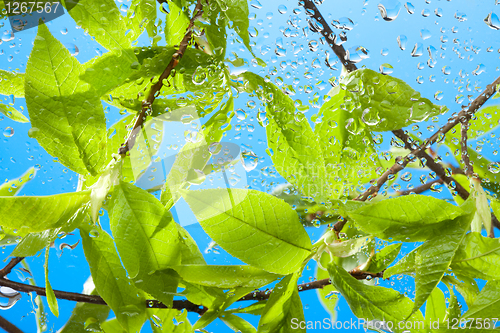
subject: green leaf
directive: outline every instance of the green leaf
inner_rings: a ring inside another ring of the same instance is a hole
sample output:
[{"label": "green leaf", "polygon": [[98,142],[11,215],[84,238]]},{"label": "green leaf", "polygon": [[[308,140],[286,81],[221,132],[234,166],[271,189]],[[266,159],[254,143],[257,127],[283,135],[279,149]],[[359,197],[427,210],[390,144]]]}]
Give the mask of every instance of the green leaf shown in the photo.
[{"label": "green leaf", "polygon": [[113,319],[108,320],[101,324],[101,326],[102,330],[106,333],[128,333],[128,331],[124,330],[117,318],[113,318]]},{"label": "green leaf", "polygon": [[43,24],[38,27],[38,34],[35,39],[34,46],[27,64],[25,81],[26,101],[31,121],[33,127],[30,131],[30,136],[36,138],[40,144],[50,154],[58,158],[60,162],[75,172],[82,174],[90,173],[94,175],[105,165],[104,155],[106,144],[106,127],[104,114],[100,100],[91,86],[80,81],[79,77],[83,72],[83,68],[79,63],[60,42],[51,35],[47,27]]},{"label": "green leaf", "polygon": [[489,281],[486,285],[481,291],[474,301],[469,307],[468,311],[461,318],[468,319],[476,319],[474,318],[482,319],[497,318],[500,310],[500,281]]},{"label": "green leaf", "polygon": [[168,7],[170,10],[166,16],[165,33],[165,37],[167,45],[175,47],[175,46],[180,44],[180,43],[187,31],[188,26],[190,22],[188,15],[183,7],[183,0],[173,0],[168,2]]},{"label": "green leaf", "polygon": [[359,126],[366,126],[373,131],[387,131],[399,129],[407,126],[413,123],[424,121],[428,118],[445,112],[448,108],[435,105],[429,100],[421,97],[420,93],[416,91],[402,80],[386,75],[381,74],[367,68],[363,68],[355,71],[348,74],[341,83],[341,87],[346,91],[345,102],[345,106],[349,112],[353,112],[354,119],[361,121]]},{"label": "green leaf", "polygon": [[150,321],[152,329],[154,333],[158,333],[162,332],[167,333],[192,333],[193,329],[187,317],[188,313],[187,311],[182,311],[174,309],[148,309],[150,317]]},{"label": "green leaf", "polygon": [[463,297],[468,305],[472,304],[475,298],[480,291],[477,284],[474,279],[464,276],[460,276],[460,280],[454,277],[455,276],[445,275],[442,279],[443,282],[453,284],[458,291]]},{"label": "green leaf", "polygon": [[294,101],[275,86],[264,81],[264,79],[253,73],[247,72],[242,75],[248,82],[245,89],[250,92],[256,92],[260,99],[267,102],[266,113],[269,123],[266,127],[266,131],[269,149],[272,149],[271,158],[278,173],[298,188],[301,193],[320,201],[327,198],[331,195],[331,186],[324,181],[327,176],[325,163],[317,137],[312,130],[306,117],[301,113],[296,111]]},{"label": "green leaf", "polygon": [[206,37],[212,52],[217,58],[221,60],[224,59],[226,53],[227,35],[226,24],[227,26],[227,19],[225,14],[221,11],[219,6],[217,2],[212,2],[209,6],[205,6],[204,11],[204,15],[209,24],[204,24],[202,25],[204,29]]},{"label": "green leaf", "polygon": [[45,285],[47,302],[52,313],[58,318],[59,312],[57,300],[57,299],[51,286],[48,275],[49,273],[48,265],[49,261],[49,254],[50,246],[46,248],[45,257],[45,262],[44,266],[45,272]]},{"label": "green leaf", "polygon": [[282,276],[270,273],[251,266],[237,265],[183,265],[181,266],[174,266],[172,267],[181,277],[184,281],[205,286],[223,288],[250,287],[258,288],[268,284]]},{"label": "green leaf", "polygon": [[390,278],[392,276],[399,274],[406,274],[415,273],[416,268],[415,264],[416,256],[416,248],[396,263],[395,265],[388,268],[384,271],[383,278],[386,279]]},{"label": "green leaf", "polygon": [[89,264],[94,283],[98,293],[114,312],[124,330],[131,332],[139,331],[146,319],[145,304],[145,299],[138,295],[138,289],[131,284],[116,252],[113,240],[104,230],[98,230],[98,235],[89,227],[80,229],[85,256]]},{"label": "green leaf", "polygon": [[234,331],[236,332],[247,333],[255,333],[257,332],[255,328],[249,323],[245,320],[240,317],[233,314],[227,313],[228,314],[225,313],[221,318],[222,321],[227,325]]},{"label": "green leaf", "polygon": [[352,311],[358,318],[362,318],[367,321],[376,320],[391,322],[395,330],[400,332],[404,330],[398,330],[398,323],[402,321],[424,321],[421,312],[413,313],[412,310],[414,305],[411,300],[393,289],[376,286],[367,285],[353,277],[342,268],[333,263],[328,265],[328,271],[334,287],[341,292],[342,296],[344,296]]},{"label": "green leaf", "polygon": [[25,74],[23,73],[10,72],[6,71],[0,69],[0,95],[13,95],[14,97],[25,98],[24,91],[24,80]]},{"label": "green leaf", "polygon": [[317,123],[314,128],[314,132],[318,138],[321,148],[327,169],[328,179],[334,185],[333,196],[337,198],[344,195],[348,196],[348,190],[353,185],[357,186],[359,182],[366,183],[373,179],[378,177],[374,170],[380,165],[370,132],[362,128],[353,128],[354,124],[352,114],[343,109],[344,101],[345,91],[335,87],[334,94],[328,102],[324,103],[319,112],[317,119],[321,119],[321,122]]},{"label": "green leaf", "polygon": [[139,274],[137,278],[134,281],[136,287],[141,289],[160,301],[161,302],[168,307],[172,307],[173,298],[176,293],[180,278],[176,272],[172,270],[164,270],[162,271],[157,271],[151,274]]},{"label": "green leaf", "polygon": [[399,244],[392,244],[385,247],[378,252],[373,255],[370,260],[370,264],[363,270],[373,273],[379,273],[385,269],[396,259],[399,254],[402,244],[398,243]]},{"label": "green leaf", "polygon": [[0,104],[0,112],[6,116],[14,121],[24,123],[26,123],[30,121],[19,111],[13,107],[9,105],[1,103]]},{"label": "green leaf", "polygon": [[[316,289],[317,296],[323,307],[326,311],[330,314],[332,322],[336,319],[337,315],[336,307],[338,303],[339,299],[338,294],[340,293],[333,287],[334,286],[330,284],[320,288]],[[321,268],[317,265],[315,278],[318,280],[329,278],[329,274],[326,270]],[[330,261],[330,256],[324,251],[320,259],[320,263],[323,268],[327,266]]]},{"label": "green leaf", "polygon": [[299,294],[298,295],[297,283],[300,273],[295,273],[287,276],[280,281],[274,288],[270,296],[259,322],[258,329],[258,333],[287,332],[305,332],[305,329],[292,330],[292,317],[299,322],[304,321],[304,317],[301,300]]},{"label": "green leaf", "polygon": [[179,244],[181,256],[181,262],[183,265],[206,264],[203,255],[200,250],[198,246],[190,234],[182,227],[176,223],[176,225],[179,235]]},{"label": "green leaf", "polygon": [[59,227],[62,227],[64,231],[72,225],[71,219],[80,208],[84,204],[90,200],[90,191],[83,191],[81,192],[67,193],[49,196],[17,197],[0,197],[0,215],[2,218],[0,226],[9,228],[16,229],[20,232],[37,232]]},{"label": "green leaf", "polygon": [[137,277],[139,273],[146,275],[158,270],[180,263],[178,243],[178,236],[177,229],[171,215],[154,196],[131,184],[120,182],[119,186],[115,185],[109,207],[110,226],[121,258],[131,278]]},{"label": "green leaf", "polygon": [[437,320],[441,322],[443,321],[446,315],[446,303],[444,294],[442,290],[438,288],[435,288],[430,295],[426,303],[425,312],[425,317],[426,321],[435,321]]},{"label": "green leaf", "polygon": [[157,33],[157,28],[155,24],[156,19],[157,15],[156,2],[155,0],[133,0],[127,13],[127,17],[130,20],[128,26],[135,31],[135,37],[139,37],[145,28],[149,37],[152,38],[156,37]]},{"label": "green leaf", "polygon": [[[104,322],[108,316],[110,311],[110,307],[103,305],[77,302],[70,317],[66,323],[57,333],[88,333],[90,329],[100,329],[99,324]],[[83,294],[88,295],[97,295],[97,293],[91,277],[85,282],[84,287]]]},{"label": "green leaf", "polygon": [[455,273],[472,278],[477,278],[486,280],[497,279],[500,275],[500,239],[492,238],[483,237],[480,233],[472,232],[465,236],[465,238],[462,244],[452,262],[451,267]]},{"label": "green leaf", "polygon": [[225,132],[231,129],[230,123],[233,116],[234,100],[232,95],[223,107],[217,112],[206,122],[202,128],[202,139],[196,142],[187,142],[176,156],[175,161],[167,177],[166,183],[161,195],[161,200],[164,205],[168,207],[174,205],[180,197],[180,190],[188,187],[193,181],[191,174],[197,175],[204,169],[212,156],[209,150],[210,145],[217,144],[222,138]]},{"label": "green leaf", "polygon": [[124,52],[129,59],[131,64],[136,61],[133,53],[128,50],[130,48],[132,40],[132,34],[127,34],[127,25],[124,18],[120,13],[114,1],[112,0],[105,0],[97,2],[90,0],[65,0],[66,7],[72,8],[69,13],[77,25],[82,27],[88,33],[95,38],[98,43],[110,51],[115,51],[119,53]]},{"label": "green leaf", "polygon": [[365,232],[383,239],[388,239],[407,242],[420,241],[427,239],[437,232],[441,230],[452,220],[465,213],[460,208],[441,200],[435,198],[422,195],[409,195],[380,201],[360,208],[348,213],[350,218]]},{"label": "green leaf", "polygon": [[261,315],[267,303],[267,300],[262,300],[264,301],[259,301],[252,304],[246,307],[239,307],[235,309],[231,309],[224,312],[228,313],[241,313],[250,314],[254,315],[259,316]]},{"label": "green leaf", "polygon": [[465,204],[461,206],[468,214],[460,217],[446,226],[447,234],[437,235],[428,240],[416,250],[415,259],[415,267],[416,271],[415,282],[415,289],[416,293],[414,311],[417,311],[422,306],[433,290],[437,286],[444,274],[448,269],[453,259],[469,228],[475,212],[472,200],[468,200]]},{"label": "green leaf", "polygon": [[36,255],[38,251],[48,246],[56,239],[58,234],[61,230],[61,228],[56,228],[39,232],[31,233],[22,238],[22,239],[13,251],[11,255],[18,257],[27,257]]},{"label": "green leaf", "polygon": [[230,27],[234,29],[238,35],[242,38],[243,42],[249,51],[253,54],[250,44],[250,39],[248,31],[249,25],[249,13],[248,2],[245,0],[215,0],[219,6],[221,11],[226,17]]},{"label": "green leaf", "polygon": [[0,185],[0,196],[15,196],[24,186],[28,182],[34,178],[36,174],[36,171],[34,167],[31,167],[22,175],[15,179],[6,182]]},{"label": "green leaf", "polygon": [[193,211],[198,221],[208,235],[218,244],[229,253],[246,263],[273,273],[282,274],[288,274],[299,269],[304,259],[310,255],[311,244],[310,239],[292,208],[283,201],[268,194],[252,190],[232,189],[210,189],[197,191],[183,191],[182,195]]}]

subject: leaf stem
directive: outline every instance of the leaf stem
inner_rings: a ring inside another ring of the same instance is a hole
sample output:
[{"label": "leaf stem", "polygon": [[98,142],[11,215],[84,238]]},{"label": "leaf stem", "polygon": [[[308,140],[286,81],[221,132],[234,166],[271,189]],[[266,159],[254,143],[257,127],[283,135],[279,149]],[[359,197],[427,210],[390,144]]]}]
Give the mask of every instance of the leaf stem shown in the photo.
[{"label": "leaf stem", "polygon": [[412,194],[419,194],[431,189],[434,184],[443,184],[443,180],[440,178],[426,183],[413,189],[398,191],[397,193],[402,196]]},{"label": "leaf stem", "polygon": [[469,120],[465,117],[461,122],[461,155],[464,166],[464,171],[465,175],[469,178],[473,176],[473,169],[469,156],[467,149],[467,141],[469,125]]},{"label": "leaf stem", "polygon": [[176,67],[183,56],[188,46],[191,39],[195,22],[203,13],[202,9],[203,7],[202,0],[198,0],[195,8],[193,17],[191,19],[184,36],[180,43],[178,50],[172,55],[172,58],[166,68],[157,81],[150,89],[147,98],[142,103],[142,109],[135,121],[133,128],[125,142],[121,146],[118,151],[119,154],[124,155],[134,147],[136,136],[143,124],[145,120],[147,111],[152,109],[152,106],[156,98],[160,93],[160,91],[164,84],[171,74],[172,70]]}]

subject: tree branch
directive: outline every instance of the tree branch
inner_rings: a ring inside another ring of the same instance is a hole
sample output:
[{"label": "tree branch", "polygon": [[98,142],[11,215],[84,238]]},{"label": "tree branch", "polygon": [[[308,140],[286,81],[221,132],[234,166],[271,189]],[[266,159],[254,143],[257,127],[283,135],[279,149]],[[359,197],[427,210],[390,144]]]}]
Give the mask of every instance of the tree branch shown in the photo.
[{"label": "tree branch", "polygon": [[157,81],[150,89],[147,98],[142,103],[142,109],[135,121],[133,128],[125,142],[121,146],[118,151],[119,154],[124,155],[133,148],[137,135],[145,120],[147,112],[151,109],[154,102],[165,82],[171,74],[172,70],[176,67],[184,54],[190,42],[195,22],[203,13],[202,8],[203,10],[202,0],[198,0],[194,10],[194,14],[189,24],[185,35],[180,43],[178,50],[173,54],[172,58],[166,68]]},{"label": "tree branch", "polygon": [[[105,301],[99,295],[88,295],[77,293],[54,290],[55,298],[61,299],[85,303],[107,305]],[[27,293],[34,292],[38,295],[42,296],[46,296],[46,292],[45,288],[16,282],[2,278],[0,278],[0,286],[8,287],[17,291]],[[171,308],[180,310],[185,309],[190,312],[195,312],[201,315],[206,312],[207,309],[191,302],[187,300],[174,300]],[[146,308],[169,308],[164,304],[156,300],[146,300]]]},{"label": "tree branch", "polygon": [[21,330],[16,326],[4,318],[0,316],[0,327],[8,333],[23,333],[23,331]]},{"label": "tree branch", "polygon": [[[297,285],[299,292],[308,290],[317,289],[321,289],[326,286],[331,284],[331,280],[328,278],[326,279],[318,280]],[[255,300],[265,300],[269,298],[272,290],[263,290],[254,292],[248,294],[239,299],[238,301]],[[368,277],[373,278],[383,278],[383,271],[375,274],[373,273],[361,271],[354,269],[349,272],[352,276],[358,280],[363,280]]]},{"label": "tree branch", "polygon": [[11,272],[14,267],[22,261],[24,260],[24,257],[13,257],[15,258],[11,258],[10,262],[2,269],[0,271],[0,278],[2,278],[4,277]]},{"label": "tree branch", "polygon": [[461,154],[462,160],[464,164],[464,172],[467,177],[472,177],[473,175],[473,168],[470,161],[469,155],[467,149],[468,130],[469,128],[469,120],[465,118],[461,121]]},{"label": "tree branch", "polygon": [[304,0],[298,2],[305,8],[306,14],[316,20],[320,25],[317,30],[324,36],[328,44],[333,51],[346,69],[349,72],[355,71],[357,68],[353,62],[348,59],[346,51],[342,45],[338,45],[334,43],[334,37],[335,35],[321,13],[312,0]]},{"label": "tree branch", "polygon": [[412,194],[419,194],[424,192],[430,189],[435,184],[443,184],[443,180],[440,178],[426,183],[413,189],[398,191],[397,193],[402,196]]}]

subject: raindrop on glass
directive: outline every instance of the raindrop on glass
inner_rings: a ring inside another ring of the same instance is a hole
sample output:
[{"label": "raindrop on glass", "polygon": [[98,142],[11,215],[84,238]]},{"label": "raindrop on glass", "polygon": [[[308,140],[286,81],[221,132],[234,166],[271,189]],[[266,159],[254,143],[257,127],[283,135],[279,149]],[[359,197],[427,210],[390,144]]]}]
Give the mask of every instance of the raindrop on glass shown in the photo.
[{"label": "raindrop on glass", "polygon": [[488,170],[493,173],[496,174],[500,172],[500,163],[496,162],[492,163],[491,162],[488,166]]},{"label": "raindrop on glass", "polygon": [[407,41],[407,37],[405,35],[401,35],[397,37],[397,41],[399,46],[401,50],[405,50]]},{"label": "raindrop on glass", "polygon": [[417,57],[422,56],[423,52],[423,45],[420,43],[416,43],[411,53],[412,57]]},{"label": "raindrop on glass", "polygon": [[488,14],[488,15],[484,20],[485,23],[491,28],[495,30],[500,30],[500,21],[498,17],[495,13],[492,12]]},{"label": "raindrop on glass", "polygon": [[247,172],[251,171],[257,167],[258,161],[258,157],[254,152],[250,151],[245,151],[241,153],[241,161],[244,168]]},{"label": "raindrop on glass", "polygon": [[406,8],[408,13],[411,14],[413,14],[415,12],[415,8],[410,2],[406,2],[405,4],[405,8]]},{"label": "raindrop on glass", "polygon": [[6,127],[3,132],[3,135],[8,138],[13,136],[14,134],[14,129],[11,127]]},{"label": "raindrop on glass", "polygon": [[388,0],[384,1],[381,1],[381,3],[379,3],[378,8],[382,17],[385,21],[391,21],[395,20],[398,16],[400,11],[401,5],[399,1],[395,1]]}]

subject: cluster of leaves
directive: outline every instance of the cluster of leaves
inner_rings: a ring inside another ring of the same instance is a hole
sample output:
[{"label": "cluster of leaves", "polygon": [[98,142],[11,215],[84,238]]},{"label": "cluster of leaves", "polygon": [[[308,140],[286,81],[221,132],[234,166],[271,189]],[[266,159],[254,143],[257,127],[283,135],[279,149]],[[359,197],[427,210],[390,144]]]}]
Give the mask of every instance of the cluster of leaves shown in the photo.
[{"label": "cluster of leaves", "polygon": [[[81,65],[42,23],[39,27],[25,74],[0,71],[0,93],[26,99],[29,120],[12,106],[0,104],[0,111],[13,120],[32,123],[29,133],[49,154],[80,175],[78,192],[32,197],[15,195],[34,174],[34,170],[0,187],[0,211],[3,242],[16,242],[12,256],[31,257],[60,237],[78,228],[94,284],[85,293],[100,295],[108,305],[78,304],[62,332],[82,332],[89,328],[106,332],[138,332],[149,317],[154,332],[190,332],[204,327],[219,318],[235,331],[253,332],[257,330],[239,316],[242,312],[260,316],[257,332],[290,332],[292,319],[305,320],[296,282],[310,259],[318,260],[317,279],[330,278],[332,283],[319,292],[321,298],[340,291],[356,316],[372,321],[400,322],[461,319],[472,320],[479,330],[482,320],[497,314],[500,288],[497,282],[500,242],[481,236],[481,225],[489,226],[490,209],[485,193],[478,184],[469,200],[455,205],[429,196],[415,195],[365,202],[354,201],[360,187],[378,176],[376,169],[387,165],[376,153],[374,133],[398,129],[445,112],[445,108],[434,105],[402,81],[364,68],[344,76],[339,85],[326,95],[313,126],[291,97],[265,77],[249,72],[232,76],[225,62],[227,27],[234,29],[251,53],[247,1],[217,0],[203,6],[202,20],[195,22],[193,42],[159,92],[133,149],[125,155],[115,154],[127,135],[135,115],[141,111],[144,97],[171,60],[194,15],[192,0],[173,0],[158,6],[154,0],[133,0],[125,20],[112,0],[98,1],[80,0],[69,13],[76,23],[110,52]],[[235,98],[246,94],[257,96],[266,108],[266,117],[259,120],[266,129],[269,150],[276,170],[291,184],[296,195],[325,216],[347,219],[342,238],[331,229],[313,245],[293,204],[298,199],[293,196],[278,197],[262,192],[245,189],[190,190],[190,185],[205,174],[219,172],[222,168],[213,161],[213,149],[230,127]],[[152,161],[157,149],[163,121],[178,121],[187,114],[204,118],[201,141],[189,142],[181,149],[161,191],[161,200],[133,184]],[[169,210],[183,196],[205,231],[219,246],[247,265],[208,266],[192,237],[173,218]],[[399,274],[415,275],[415,301],[397,291],[357,280],[347,272],[351,267],[373,274],[383,272],[384,278]],[[148,308],[145,299],[155,299],[172,308],[174,295],[209,309],[191,326],[184,310]],[[278,282],[268,298],[244,308],[228,308],[246,294],[274,282]],[[497,186],[495,176],[486,168],[488,162],[471,153],[475,169],[493,194]],[[131,112],[107,130],[102,101]],[[493,111],[484,109],[472,123],[473,138],[497,126],[498,114],[483,120],[481,113]],[[48,280],[48,249],[45,270],[48,304],[53,314],[58,315],[57,300]],[[387,269],[399,254],[402,242],[423,242],[420,246]],[[101,207],[108,212],[112,236],[101,228],[98,221]],[[133,43],[145,30],[152,40],[152,47],[133,47]],[[454,289],[463,295],[469,310],[462,315]],[[442,281],[450,288],[448,306],[438,285]],[[491,208],[500,217],[500,202],[490,195]],[[375,252],[376,238],[394,243]],[[457,135],[453,133],[442,144],[457,146]],[[490,281],[480,292],[473,278]],[[167,46],[157,46],[163,29]],[[105,320],[112,309],[117,318]],[[425,316],[419,310],[427,302]]]}]

